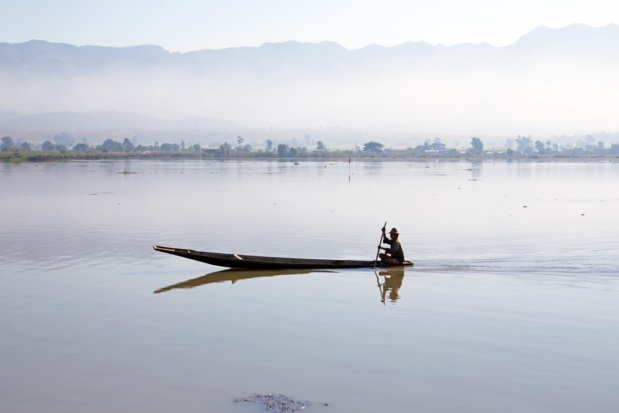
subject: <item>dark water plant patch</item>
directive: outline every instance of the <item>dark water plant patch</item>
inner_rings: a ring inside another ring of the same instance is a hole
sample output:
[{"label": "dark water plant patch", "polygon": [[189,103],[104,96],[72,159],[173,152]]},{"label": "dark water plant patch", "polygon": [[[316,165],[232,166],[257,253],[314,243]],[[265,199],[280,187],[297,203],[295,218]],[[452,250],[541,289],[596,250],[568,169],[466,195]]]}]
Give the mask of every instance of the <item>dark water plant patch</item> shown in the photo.
[{"label": "dark water plant patch", "polygon": [[324,403],[320,402],[318,403],[305,400],[300,400],[281,394],[268,394],[264,395],[258,394],[253,394],[251,395],[234,399],[234,403],[242,402],[246,402],[264,405],[264,410],[276,413],[291,412],[295,412],[303,410],[307,407],[315,405],[328,406],[328,403]]}]

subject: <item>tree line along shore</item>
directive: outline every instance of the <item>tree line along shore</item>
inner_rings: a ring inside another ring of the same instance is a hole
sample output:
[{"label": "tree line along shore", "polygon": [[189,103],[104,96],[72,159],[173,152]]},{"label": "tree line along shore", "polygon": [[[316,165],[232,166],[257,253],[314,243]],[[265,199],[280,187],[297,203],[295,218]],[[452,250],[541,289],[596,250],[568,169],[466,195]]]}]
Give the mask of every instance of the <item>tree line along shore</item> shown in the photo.
[{"label": "tree line along shore", "polygon": [[0,146],[0,161],[33,162],[69,160],[185,158],[194,159],[241,159],[245,158],[264,159],[320,159],[324,158],[385,159],[461,159],[465,158],[492,159],[508,159],[517,158],[528,159],[619,158],[619,143],[606,147],[603,142],[587,142],[578,146],[560,146],[549,141],[533,140],[526,136],[508,140],[506,147],[499,149],[485,149],[481,138],[473,137],[470,142],[470,147],[464,149],[448,148],[439,139],[427,140],[424,144],[406,148],[388,148],[378,141],[370,141],[354,149],[329,149],[322,141],[318,141],[315,147],[295,147],[282,143],[276,145],[272,140],[267,140],[264,146],[256,149],[245,143],[242,137],[236,137],[236,146],[226,142],[216,147],[205,148],[197,144],[187,146],[184,142],[147,145],[136,145],[126,137],[122,143],[109,138],[100,145],[91,146],[85,143],[72,144],[65,134],[55,136],[54,142],[46,141],[39,145],[21,141],[16,142],[9,136],[3,137]]}]

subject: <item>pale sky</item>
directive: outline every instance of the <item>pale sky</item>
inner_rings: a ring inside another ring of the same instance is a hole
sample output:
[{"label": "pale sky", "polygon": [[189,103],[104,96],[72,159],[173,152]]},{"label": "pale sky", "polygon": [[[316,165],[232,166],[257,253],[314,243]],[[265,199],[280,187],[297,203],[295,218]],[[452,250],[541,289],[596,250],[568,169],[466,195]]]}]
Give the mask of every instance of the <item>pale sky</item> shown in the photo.
[{"label": "pale sky", "polygon": [[460,43],[489,43],[495,46],[512,44],[521,36],[540,26],[556,28],[578,23],[599,27],[619,22],[619,0],[465,0],[252,0],[104,0],[0,0],[0,42],[19,43],[34,39],[81,45],[113,46],[117,47],[147,44],[159,45],[172,52],[177,52],[245,46],[258,46],[266,42],[281,42],[291,40],[306,42],[334,41],[349,49],[356,49],[372,44],[392,46],[411,41],[422,41],[449,46]]}]

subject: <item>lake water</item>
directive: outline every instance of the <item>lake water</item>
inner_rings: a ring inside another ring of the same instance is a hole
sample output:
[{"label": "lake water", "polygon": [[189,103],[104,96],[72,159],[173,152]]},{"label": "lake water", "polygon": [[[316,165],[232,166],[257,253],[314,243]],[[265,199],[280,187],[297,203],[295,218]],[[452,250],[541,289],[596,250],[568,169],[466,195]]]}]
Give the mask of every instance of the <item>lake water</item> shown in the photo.
[{"label": "lake water", "polygon": [[[617,412],[619,401],[619,162],[370,162],[186,161],[182,160],[0,164],[0,410],[4,412],[257,412],[260,406],[232,401],[251,394],[279,393],[330,405],[308,407],[308,411],[343,412]],[[298,272],[222,272],[220,268],[153,251],[153,244],[207,251],[313,258],[373,259],[384,222],[399,229],[407,258],[415,262],[415,268],[376,272],[372,269]]]}]

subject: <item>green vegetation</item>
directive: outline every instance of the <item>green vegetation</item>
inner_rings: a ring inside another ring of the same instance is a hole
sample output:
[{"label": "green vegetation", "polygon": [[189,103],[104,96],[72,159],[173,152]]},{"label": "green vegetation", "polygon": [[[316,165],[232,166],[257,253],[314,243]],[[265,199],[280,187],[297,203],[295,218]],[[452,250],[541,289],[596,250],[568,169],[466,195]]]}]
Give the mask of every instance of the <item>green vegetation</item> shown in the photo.
[{"label": "green vegetation", "polygon": [[157,143],[149,146],[139,145],[126,138],[122,143],[109,138],[97,146],[90,146],[84,142],[73,145],[70,135],[64,134],[54,135],[53,142],[48,140],[37,147],[27,142],[15,141],[9,136],[2,137],[0,148],[0,161],[31,162],[66,160],[129,159],[177,158],[203,159],[253,158],[260,159],[268,158],[317,159],[329,158],[382,159],[414,159],[437,158],[449,159],[470,158],[482,159],[543,158],[564,159],[594,157],[619,157],[619,144],[613,144],[608,148],[601,142],[595,143],[591,138],[577,147],[562,147],[549,141],[544,142],[521,136],[506,141],[506,147],[500,150],[492,149],[484,149],[484,144],[479,137],[472,137],[469,149],[448,148],[437,138],[432,141],[428,140],[423,144],[403,149],[386,148],[382,143],[374,140],[365,143],[362,150],[328,149],[322,141],[318,141],[315,149],[309,151],[307,147],[291,146],[285,143],[277,144],[269,139],[260,145],[264,149],[255,149],[240,136],[236,137],[236,147],[225,141],[216,148],[203,148],[197,144],[187,146],[184,141],[180,143]]},{"label": "green vegetation", "polygon": [[471,151],[473,154],[478,156],[482,154],[483,152],[483,143],[479,138],[475,137],[473,137],[471,141],[472,150]]},{"label": "green vegetation", "polygon": [[366,143],[365,142],[363,150],[364,152],[375,153],[381,153],[384,145],[381,143],[375,141],[371,141]]}]

